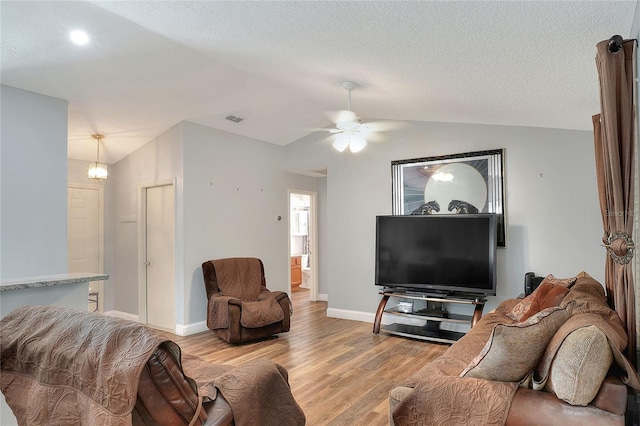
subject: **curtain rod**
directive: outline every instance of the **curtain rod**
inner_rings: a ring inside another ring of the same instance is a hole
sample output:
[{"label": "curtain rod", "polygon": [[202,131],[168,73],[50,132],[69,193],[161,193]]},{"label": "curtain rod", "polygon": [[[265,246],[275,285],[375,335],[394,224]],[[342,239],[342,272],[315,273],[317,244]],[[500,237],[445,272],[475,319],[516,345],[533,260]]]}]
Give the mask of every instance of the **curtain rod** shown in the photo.
[{"label": "curtain rod", "polygon": [[622,47],[623,43],[624,43],[635,41],[637,47],[638,43],[638,39],[631,39],[623,40],[622,36],[618,35],[613,35],[609,40],[608,47],[608,51],[611,53],[617,53]]}]

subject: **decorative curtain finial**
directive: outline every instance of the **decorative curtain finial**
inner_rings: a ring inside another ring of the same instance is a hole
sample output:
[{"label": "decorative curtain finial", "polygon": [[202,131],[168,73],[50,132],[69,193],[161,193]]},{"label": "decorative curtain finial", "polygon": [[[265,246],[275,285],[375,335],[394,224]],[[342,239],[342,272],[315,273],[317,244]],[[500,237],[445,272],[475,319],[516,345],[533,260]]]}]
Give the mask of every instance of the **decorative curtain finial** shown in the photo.
[{"label": "decorative curtain finial", "polygon": [[604,238],[603,241],[608,253],[613,260],[615,262],[619,264],[628,264],[634,256],[635,245],[629,234],[618,231]]}]

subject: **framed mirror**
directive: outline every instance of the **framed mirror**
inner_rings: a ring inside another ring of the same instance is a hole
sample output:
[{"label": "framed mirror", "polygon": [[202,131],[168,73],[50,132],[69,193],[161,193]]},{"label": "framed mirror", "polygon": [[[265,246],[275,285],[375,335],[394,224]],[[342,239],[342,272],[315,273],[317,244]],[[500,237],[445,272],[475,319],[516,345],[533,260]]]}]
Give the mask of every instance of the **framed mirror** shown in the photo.
[{"label": "framed mirror", "polygon": [[394,215],[449,214],[475,214],[492,213],[498,215],[498,247],[506,247],[504,208],[503,162],[504,149],[491,150],[442,156],[392,161],[392,210]]}]

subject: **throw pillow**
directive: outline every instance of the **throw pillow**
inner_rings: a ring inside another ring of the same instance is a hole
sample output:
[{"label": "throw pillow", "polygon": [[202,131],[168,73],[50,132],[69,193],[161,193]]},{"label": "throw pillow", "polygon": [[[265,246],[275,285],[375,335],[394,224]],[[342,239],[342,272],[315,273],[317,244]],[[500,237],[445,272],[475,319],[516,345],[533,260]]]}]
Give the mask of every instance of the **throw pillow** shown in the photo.
[{"label": "throw pillow", "polygon": [[613,355],[606,335],[594,325],[580,328],[572,332],[567,336],[558,350],[549,370],[549,376],[545,389],[554,393],[559,398],[573,405],[585,406],[593,400],[598,392],[605,377],[613,361]]},{"label": "throw pillow", "polygon": [[522,322],[539,312],[547,308],[558,306],[564,297],[569,292],[569,288],[576,280],[576,278],[564,279],[557,279],[550,274],[544,279],[534,292],[525,298],[506,315],[516,321]]},{"label": "throw pillow", "polygon": [[460,377],[469,377],[508,382],[519,382],[534,368],[552,337],[561,325],[570,317],[569,305],[564,307],[555,307],[546,309],[534,315],[526,321],[512,324],[499,324],[495,326],[487,342],[482,350],[461,373]]}]

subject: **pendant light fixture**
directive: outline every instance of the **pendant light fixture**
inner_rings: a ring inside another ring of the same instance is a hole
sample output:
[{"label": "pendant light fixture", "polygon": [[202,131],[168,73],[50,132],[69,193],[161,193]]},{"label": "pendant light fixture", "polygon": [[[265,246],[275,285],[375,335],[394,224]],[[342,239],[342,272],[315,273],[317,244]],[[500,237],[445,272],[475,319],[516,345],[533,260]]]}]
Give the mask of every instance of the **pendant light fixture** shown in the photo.
[{"label": "pendant light fixture", "polygon": [[96,140],[97,144],[97,150],[96,161],[89,164],[88,173],[88,178],[95,180],[106,180],[108,177],[108,173],[107,164],[101,163],[99,155],[100,151],[100,142],[105,136],[101,134],[93,134],[92,137]]}]

